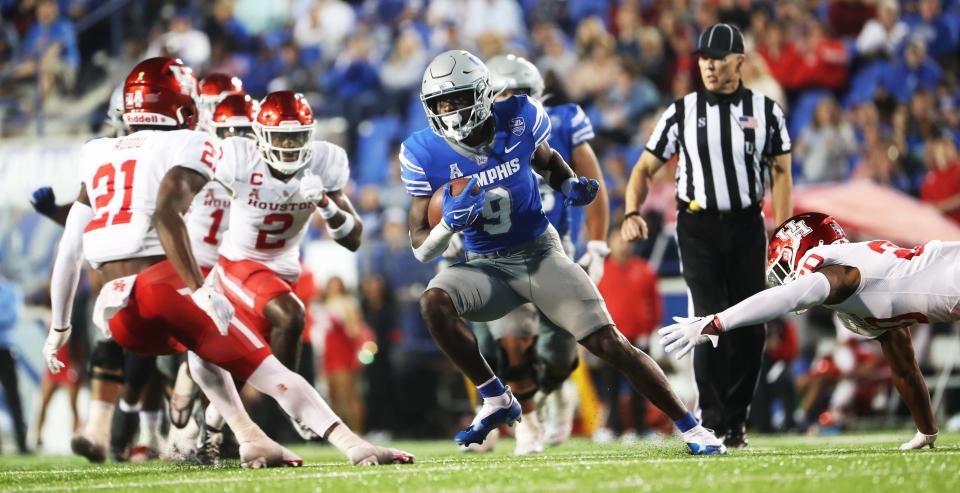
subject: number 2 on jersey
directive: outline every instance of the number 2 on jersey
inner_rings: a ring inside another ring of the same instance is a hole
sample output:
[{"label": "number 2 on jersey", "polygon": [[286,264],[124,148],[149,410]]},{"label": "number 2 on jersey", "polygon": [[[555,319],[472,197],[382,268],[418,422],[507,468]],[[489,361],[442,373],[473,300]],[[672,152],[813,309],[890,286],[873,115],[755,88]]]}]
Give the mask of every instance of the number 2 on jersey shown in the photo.
[{"label": "number 2 on jersey", "polygon": [[279,226],[271,230],[259,230],[255,247],[257,249],[276,249],[283,248],[287,240],[282,238],[271,241],[268,237],[269,234],[278,235],[285,233],[293,224],[294,218],[292,214],[286,213],[279,213],[277,214],[270,214],[264,217],[264,225],[278,224]]},{"label": "number 2 on jersey", "polygon": [[882,240],[868,242],[868,247],[875,252],[880,253],[890,252],[899,258],[909,260],[922,254],[924,249],[923,245],[917,247],[912,249],[901,248],[891,242]]},{"label": "number 2 on jersey", "polygon": [[116,170],[111,162],[98,167],[91,184],[93,188],[98,188],[105,180],[105,191],[94,199],[94,211],[103,211],[101,215],[90,221],[85,229],[85,233],[111,225],[125,224],[130,222],[132,217],[131,211],[133,184],[136,160],[127,160],[120,165],[120,171],[123,176],[123,193],[120,208],[111,221],[109,206],[115,195],[115,188]]}]

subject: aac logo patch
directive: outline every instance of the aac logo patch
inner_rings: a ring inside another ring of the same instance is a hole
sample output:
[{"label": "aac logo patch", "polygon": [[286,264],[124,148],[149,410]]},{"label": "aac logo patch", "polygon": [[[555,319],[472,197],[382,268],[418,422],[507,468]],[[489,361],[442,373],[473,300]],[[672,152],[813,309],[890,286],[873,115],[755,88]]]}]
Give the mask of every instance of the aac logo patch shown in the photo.
[{"label": "aac logo patch", "polygon": [[525,120],[521,117],[516,117],[510,120],[510,126],[511,132],[515,135],[520,136],[524,133],[525,129]]},{"label": "aac logo patch", "polygon": [[451,180],[462,177],[464,175],[463,174],[456,163],[450,165],[450,180]]}]

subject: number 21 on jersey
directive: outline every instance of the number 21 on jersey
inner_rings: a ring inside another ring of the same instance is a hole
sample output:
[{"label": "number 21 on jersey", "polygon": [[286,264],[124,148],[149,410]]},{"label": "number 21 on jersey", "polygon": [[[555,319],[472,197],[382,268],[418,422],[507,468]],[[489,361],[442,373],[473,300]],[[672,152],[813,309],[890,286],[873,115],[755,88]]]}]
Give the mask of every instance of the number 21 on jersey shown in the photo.
[{"label": "number 21 on jersey", "polygon": [[[131,208],[134,177],[136,166],[136,160],[128,160],[116,167],[111,163],[103,164],[97,169],[91,184],[94,191],[103,187],[103,191],[93,199],[94,212],[100,214],[88,223],[85,232],[95,231],[108,225],[116,225],[129,223],[132,217]],[[117,174],[118,170],[122,177],[122,183],[120,187],[121,194],[119,208],[115,210],[113,204],[117,189]]]}]

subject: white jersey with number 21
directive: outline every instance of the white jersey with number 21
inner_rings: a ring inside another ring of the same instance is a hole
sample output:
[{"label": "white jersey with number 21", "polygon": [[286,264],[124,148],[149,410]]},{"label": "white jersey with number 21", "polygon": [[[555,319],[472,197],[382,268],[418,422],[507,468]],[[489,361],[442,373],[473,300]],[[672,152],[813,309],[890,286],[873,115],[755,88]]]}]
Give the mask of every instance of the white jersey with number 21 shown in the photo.
[{"label": "white jersey with number 21", "polygon": [[854,332],[869,337],[877,337],[888,329],[912,325],[918,323],[960,321],[960,242],[933,241],[911,249],[901,248],[887,241],[877,240],[868,242],[836,244],[811,248],[801,260],[799,270],[802,275],[828,265],[841,265],[858,268],[862,282],[855,293],[841,303],[827,307],[836,310],[845,326]]},{"label": "white jersey with number 21", "polygon": [[188,168],[210,180],[216,164],[216,151],[213,138],[202,132],[190,130],[140,131],[121,138],[101,138],[85,143],[81,150],[80,174],[95,216],[85,228],[83,239],[84,256],[96,267],[105,262],[124,259],[164,255],[158,236],[152,225],[160,183],[169,170],[177,166]]}]

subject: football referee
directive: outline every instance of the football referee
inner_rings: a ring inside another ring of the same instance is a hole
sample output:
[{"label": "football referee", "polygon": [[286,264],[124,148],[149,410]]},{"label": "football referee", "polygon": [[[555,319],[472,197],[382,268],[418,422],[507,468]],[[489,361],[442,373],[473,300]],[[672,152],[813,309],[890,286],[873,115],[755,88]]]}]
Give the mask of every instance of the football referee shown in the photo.
[{"label": "football referee", "polygon": [[[704,88],[676,100],[661,116],[644,151],[633,170],[626,191],[626,212],[621,231],[626,240],[646,238],[649,230],[640,212],[654,174],[675,154],[680,154],[676,175],[678,213],[677,232],[683,276],[687,283],[696,317],[716,313],[765,288],[766,237],[761,207],[768,174],[773,196],[773,211],[778,225],[791,215],[791,145],[783,110],[773,100],[743,87],[740,70],[745,58],[743,36],[735,26],[717,23],[702,33],[698,41],[699,67]],[[759,376],[765,337],[763,324],[722,335],[720,347],[700,346],[694,352],[694,366],[703,425],[716,431],[728,448],[746,447],[745,426],[752,397]]]}]

